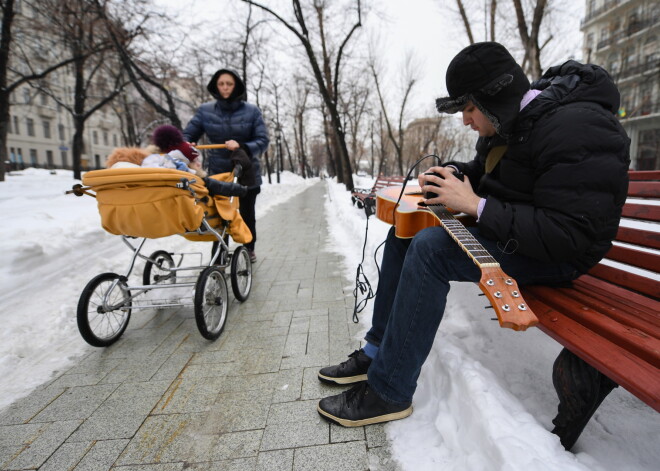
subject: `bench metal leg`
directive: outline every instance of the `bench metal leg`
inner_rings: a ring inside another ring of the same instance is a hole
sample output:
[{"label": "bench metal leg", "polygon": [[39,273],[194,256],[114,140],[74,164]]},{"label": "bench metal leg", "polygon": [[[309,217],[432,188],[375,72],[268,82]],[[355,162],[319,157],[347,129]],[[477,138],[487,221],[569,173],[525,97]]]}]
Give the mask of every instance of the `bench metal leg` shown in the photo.
[{"label": "bench metal leg", "polygon": [[552,432],[560,437],[561,443],[567,451],[572,448],[590,419],[605,398],[617,385],[616,383],[588,364],[564,347],[555,361],[553,368],[553,383],[559,398],[558,414],[553,420],[554,428]]}]

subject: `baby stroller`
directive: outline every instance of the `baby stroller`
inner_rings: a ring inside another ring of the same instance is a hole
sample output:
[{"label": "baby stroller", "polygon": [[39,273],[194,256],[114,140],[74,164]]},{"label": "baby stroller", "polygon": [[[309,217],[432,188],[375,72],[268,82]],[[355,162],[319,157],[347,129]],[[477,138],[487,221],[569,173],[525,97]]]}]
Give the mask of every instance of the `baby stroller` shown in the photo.
[{"label": "baby stroller", "polygon": [[[133,253],[126,274],[103,273],[96,276],[84,288],[77,305],[77,324],[83,339],[92,346],[105,347],[117,341],[126,329],[133,309],[193,306],[197,327],[203,337],[213,341],[221,335],[227,319],[228,293],[225,269],[229,267],[229,275],[234,296],[241,303],[248,298],[252,284],[252,267],[248,251],[240,245],[231,253],[228,244],[229,237],[239,244],[251,242],[253,236],[238,212],[238,198],[234,196],[210,196],[208,187],[203,180],[187,172],[163,168],[116,168],[88,172],[83,177],[83,185],[76,185],[68,192],[79,196],[88,195],[96,197],[103,228],[112,234],[119,235]],[[214,250],[208,265],[202,264],[202,253],[173,253],[163,250],[157,250],[147,257],[140,252],[146,240],[176,235],[180,235],[191,241],[215,241]],[[145,293],[156,290],[171,290],[175,288],[193,289],[192,301],[143,299]],[[138,258],[145,261],[141,285],[129,285],[129,279]],[[233,172],[211,176],[214,185],[237,180],[241,169],[235,168]],[[192,257],[199,262],[188,265]]]}]

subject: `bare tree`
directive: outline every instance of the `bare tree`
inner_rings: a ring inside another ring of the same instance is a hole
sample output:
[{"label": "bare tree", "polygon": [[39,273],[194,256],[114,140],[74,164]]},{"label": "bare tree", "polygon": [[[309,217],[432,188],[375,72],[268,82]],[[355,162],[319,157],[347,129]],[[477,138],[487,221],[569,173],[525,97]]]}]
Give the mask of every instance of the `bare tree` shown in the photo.
[{"label": "bare tree", "polygon": [[344,123],[344,128],[348,131],[350,154],[352,157],[353,168],[357,171],[359,167],[359,163],[364,155],[365,151],[364,145],[366,138],[366,131],[363,126],[364,118],[368,111],[370,95],[370,83],[365,82],[363,78],[366,74],[359,70],[354,73],[354,78],[348,82],[342,94],[341,104],[342,116]]},{"label": "bare tree", "polygon": [[398,172],[400,175],[404,175],[404,154],[403,156],[405,138],[404,123],[406,108],[412,91],[417,81],[415,73],[416,68],[413,64],[414,60],[412,54],[407,54],[405,58],[405,65],[403,69],[403,83],[399,86],[403,91],[401,101],[397,111],[397,117],[394,123],[388,114],[381,78],[382,73],[379,69],[377,62],[373,57],[369,62],[369,65],[375,85],[377,94],[389,139],[395,150]]},{"label": "bare tree", "polygon": [[539,34],[541,29],[541,25],[545,12],[547,0],[537,0],[533,10],[530,26],[528,27],[521,0],[512,0],[514,5],[520,38],[525,52],[522,65],[527,74],[536,79],[541,77],[542,71],[540,55],[543,48],[552,38],[551,34],[541,46],[539,43]]},{"label": "bare tree", "polygon": [[[550,5],[559,2],[551,0],[532,0],[525,2],[521,0],[511,0],[510,4],[503,5],[495,0],[490,0],[488,9],[484,13],[484,32],[482,38],[486,40],[503,42],[513,37],[510,32],[515,31],[523,52],[523,58],[521,64],[527,75],[534,79],[539,78],[542,74],[541,54],[544,49],[554,38],[553,34],[549,31],[544,32],[542,27],[543,21],[548,15],[551,10]],[[480,8],[477,7],[475,3],[464,0],[456,0],[458,12],[471,45],[478,40],[474,26],[478,20]],[[497,17],[502,18],[504,27],[497,30],[502,31],[501,35],[496,34],[496,21]],[[498,16],[497,11],[503,9]],[[512,21],[515,16],[515,23]],[[469,12],[473,12],[471,17]]]},{"label": "bare tree", "polygon": [[[0,4],[0,8],[2,12],[2,29],[0,40],[0,181],[4,181],[4,162],[8,160],[7,147],[7,136],[12,94],[20,87],[30,83],[44,80],[52,73],[72,64],[76,61],[83,60],[101,50],[105,46],[88,45],[89,47],[75,55],[65,55],[61,57],[55,57],[46,45],[52,29],[49,21],[44,22],[39,13],[41,7],[48,7],[43,4],[33,5],[32,9],[36,18],[29,20],[25,18],[17,22],[16,0],[3,0]],[[14,41],[15,33],[21,34],[24,39],[19,44]],[[39,29],[41,34],[38,38],[29,33]]]},{"label": "bare tree", "polygon": [[306,118],[308,110],[308,103],[311,91],[311,84],[307,83],[302,77],[294,77],[295,86],[291,93],[292,97],[291,101],[293,106],[294,134],[294,141],[296,153],[299,157],[302,177],[306,179],[307,158],[307,149]]},{"label": "bare tree", "polygon": [[[176,108],[176,100],[168,81],[172,79],[172,73],[176,68],[168,61],[157,61],[156,57],[161,54],[162,50],[150,52],[145,46],[149,39],[156,31],[150,30],[150,22],[156,19],[160,25],[166,24],[168,18],[164,15],[153,12],[150,5],[143,0],[137,0],[130,2],[109,2],[109,0],[95,0],[99,17],[103,20],[98,26],[103,26],[116,51],[122,66],[133,86],[144,100],[160,114],[167,118],[170,123],[179,128],[183,127]],[[137,23],[133,22],[132,18],[140,18]]]},{"label": "bare tree", "polygon": [[112,53],[111,43],[102,26],[102,18],[99,14],[97,3],[89,0],[41,0],[38,11],[43,27],[49,26],[48,33],[57,39],[61,47],[57,49],[66,57],[74,58],[67,70],[73,79],[73,95],[71,100],[67,87],[45,81],[31,82],[31,86],[54,99],[65,110],[71,114],[74,125],[74,133],[72,141],[73,175],[78,180],[81,176],[81,156],[85,153],[84,136],[85,123],[91,116],[114,100],[126,85],[116,58]]},{"label": "bare tree", "polygon": [[[277,19],[286,28],[293,33],[303,46],[311,67],[321,96],[330,116],[332,144],[337,156],[335,163],[337,167],[338,180],[346,185],[348,191],[353,189],[352,171],[345,136],[338,107],[341,69],[343,59],[346,47],[357,29],[361,27],[361,4],[358,0],[355,9],[356,19],[340,41],[337,50],[332,45],[333,40],[338,37],[332,33],[336,28],[326,28],[327,16],[329,8],[325,0],[313,0],[310,8],[303,8],[299,0],[292,0],[294,15],[297,26],[270,8],[252,0],[241,0],[255,6]],[[310,16],[315,16],[317,28],[317,39],[320,50],[315,49],[311,32],[307,25]],[[342,17],[342,23],[345,23],[345,11],[341,11]]]}]

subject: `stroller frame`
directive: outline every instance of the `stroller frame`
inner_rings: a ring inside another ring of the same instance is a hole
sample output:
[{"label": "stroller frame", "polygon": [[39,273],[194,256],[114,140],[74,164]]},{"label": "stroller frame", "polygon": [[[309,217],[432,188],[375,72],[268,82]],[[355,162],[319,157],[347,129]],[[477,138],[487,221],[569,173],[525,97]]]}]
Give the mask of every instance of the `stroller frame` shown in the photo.
[{"label": "stroller frame", "polygon": [[[212,227],[205,214],[199,227],[194,231],[188,231],[181,235],[193,235],[212,236],[214,240],[213,253],[208,265],[200,263],[203,257],[201,252],[172,252],[157,250],[148,257],[141,253],[147,238],[121,235],[122,240],[133,253],[124,275],[110,272],[102,273],[91,279],[81,293],[77,308],[77,324],[82,337],[90,345],[100,347],[110,346],[118,340],[127,328],[133,310],[193,306],[197,327],[203,337],[209,340],[216,340],[225,328],[229,302],[226,268],[229,268],[229,276],[234,296],[241,303],[248,298],[252,284],[252,266],[247,249],[241,244],[231,252],[228,245],[227,222],[223,220],[221,229]],[[191,300],[184,301],[142,300],[143,295],[152,291],[175,288],[186,288],[194,290]],[[146,262],[142,274],[142,284],[129,285],[129,277],[133,272],[138,257]],[[191,256],[199,256],[199,263],[183,266],[184,259]],[[77,184],[71,192],[79,196],[83,194],[93,195]],[[185,182],[180,182],[176,187],[189,191],[195,198],[195,191]],[[128,239],[140,239],[136,244]],[[192,274],[182,276],[186,271]]]}]

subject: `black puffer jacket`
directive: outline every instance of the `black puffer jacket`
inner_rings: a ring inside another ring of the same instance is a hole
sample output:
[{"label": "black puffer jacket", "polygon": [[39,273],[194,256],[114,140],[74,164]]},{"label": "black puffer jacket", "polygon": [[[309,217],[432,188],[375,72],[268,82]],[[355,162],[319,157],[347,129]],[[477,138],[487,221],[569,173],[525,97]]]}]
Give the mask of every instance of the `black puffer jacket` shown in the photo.
[{"label": "black puffer jacket", "polygon": [[509,138],[505,155],[492,173],[484,174],[484,162],[491,146],[503,144],[502,137],[480,138],[477,144],[477,157],[469,163],[452,163],[468,175],[477,193],[488,199],[479,220],[479,230],[486,237],[506,243],[521,254],[543,261],[570,262],[579,272],[585,272],[599,261],[609,249],[616,233],[628,185],[629,139],[614,114],[618,110],[620,97],[617,89],[607,73],[600,67],[571,61],[550,69],[531,88],[544,90],[519,113],[513,133]]}]

